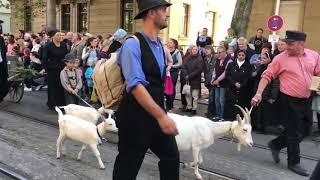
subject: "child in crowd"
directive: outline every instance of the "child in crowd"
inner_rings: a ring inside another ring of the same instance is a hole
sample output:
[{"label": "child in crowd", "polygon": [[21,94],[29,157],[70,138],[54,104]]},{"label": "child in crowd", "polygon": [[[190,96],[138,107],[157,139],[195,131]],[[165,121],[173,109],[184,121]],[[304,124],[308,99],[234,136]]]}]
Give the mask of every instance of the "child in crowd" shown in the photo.
[{"label": "child in crowd", "polygon": [[234,53],[235,55],[234,51],[234,47],[229,45],[228,48],[227,52],[231,57],[232,60],[235,60]]},{"label": "child in crowd", "polygon": [[95,64],[95,61],[93,59],[89,59],[87,63],[88,67],[86,70],[85,75],[86,80],[88,89],[88,97],[92,97],[91,96],[93,89],[93,81],[92,77]]},{"label": "child in crowd", "polygon": [[65,90],[65,94],[66,104],[79,104],[79,100],[77,96],[82,87],[82,82],[81,75],[80,71],[77,71],[76,68],[76,64],[77,60],[76,59],[73,55],[69,54],[68,53],[65,57],[65,62],[66,66],[65,67],[60,73],[60,79],[61,83]]},{"label": "child in crowd", "polygon": [[[37,89],[38,90],[40,89],[40,85],[44,83],[44,75],[39,75],[33,76],[31,75],[26,77],[24,82],[25,82],[26,87],[25,89],[26,91],[30,91],[32,90],[31,87],[34,86],[34,87],[37,86],[36,90]],[[41,61],[40,61],[38,52],[31,52],[30,55],[30,63],[29,68],[38,72],[40,72],[42,69]],[[39,82],[41,81],[42,83]]]}]

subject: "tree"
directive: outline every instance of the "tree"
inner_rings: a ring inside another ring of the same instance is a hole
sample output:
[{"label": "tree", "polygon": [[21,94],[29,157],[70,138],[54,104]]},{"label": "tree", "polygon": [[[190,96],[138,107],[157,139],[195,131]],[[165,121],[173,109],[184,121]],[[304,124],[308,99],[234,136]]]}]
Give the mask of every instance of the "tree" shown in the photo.
[{"label": "tree", "polygon": [[253,2],[253,0],[237,0],[233,17],[232,21],[231,26],[239,37],[244,36],[245,38],[247,30],[252,8]]}]

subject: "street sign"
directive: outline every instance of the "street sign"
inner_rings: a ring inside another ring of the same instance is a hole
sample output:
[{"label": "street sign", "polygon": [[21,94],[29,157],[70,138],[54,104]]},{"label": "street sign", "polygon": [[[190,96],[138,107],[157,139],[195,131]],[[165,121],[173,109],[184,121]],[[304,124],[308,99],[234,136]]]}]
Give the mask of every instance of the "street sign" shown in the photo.
[{"label": "street sign", "polygon": [[278,31],[282,28],[284,23],[282,17],[277,15],[273,15],[275,16],[271,16],[268,20],[268,26],[269,30],[274,31],[274,32]]},{"label": "street sign", "polygon": [[269,37],[268,42],[273,43],[277,43],[279,41],[280,37],[279,35],[269,35]]}]

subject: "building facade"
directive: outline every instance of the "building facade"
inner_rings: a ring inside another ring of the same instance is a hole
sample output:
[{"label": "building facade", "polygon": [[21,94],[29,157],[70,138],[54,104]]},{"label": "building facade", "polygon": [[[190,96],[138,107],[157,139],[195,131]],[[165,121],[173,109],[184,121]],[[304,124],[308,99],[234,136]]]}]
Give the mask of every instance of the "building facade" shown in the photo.
[{"label": "building facade", "polygon": [[[306,32],[307,36],[306,47],[319,51],[320,51],[320,36],[319,32],[320,28],[320,13],[319,9],[320,5],[320,0],[280,0],[280,10],[279,15],[283,17],[284,21],[284,25],[282,29],[278,33],[282,39],[284,36],[286,30],[300,30]],[[261,27],[266,30],[264,35],[273,33],[269,31],[268,32],[267,21],[270,16],[274,15],[276,6],[276,0],[254,0],[252,11],[248,28],[247,33],[248,36],[254,35],[257,28]]]},{"label": "building facade", "polygon": [[[3,29],[3,33],[9,33],[11,30],[11,10],[10,6],[9,8],[4,7],[0,7],[0,20],[4,21],[4,23],[2,25]],[[10,3],[8,1],[8,0],[2,0],[3,2],[1,3],[6,4]]]},{"label": "building facade", "polygon": [[[114,32],[117,28],[121,27],[131,33],[140,29],[141,25],[141,20],[133,21],[133,17],[138,12],[136,0],[53,0],[55,4],[56,22],[56,27],[62,30],[76,32],[86,31],[95,35],[99,34],[104,35]],[[219,0],[167,0],[173,4],[169,9],[170,18],[169,21],[169,27],[161,32],[162,39],[170,37],[177,39],[181,45],[187,45],[194,44],[199,33],[206,26],[209,31],[209,35],[213,37],[216,46],[226,35],[231,22],[236,0],[224,0],[224,3]],[[44,0],[16,0],[11,2],[14,10],[12,19],[13,23],[13,33],[17,33],[19,29],[23,29],[27,31],[40,32],[42,26],[48,24],[47,9],[48,11],[48,1]]]}]

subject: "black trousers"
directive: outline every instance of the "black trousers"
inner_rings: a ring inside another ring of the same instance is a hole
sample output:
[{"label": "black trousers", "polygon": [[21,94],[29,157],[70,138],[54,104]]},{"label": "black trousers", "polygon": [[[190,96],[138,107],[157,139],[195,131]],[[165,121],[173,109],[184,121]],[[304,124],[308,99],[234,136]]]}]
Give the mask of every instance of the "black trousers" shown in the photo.
[{"label": "black trousers", "polygon": [[47,93],[48,95],[48,99],[47,104],[49,108],[53,108],[55,106],[64,106],[65,104],[64,89],[61,84],[60,77],[60,69],[55,69],[53,70],[49,70],[47,73],[48,89]]},{"label": "black trousers", "polygon": [[65,96],[66,105],[71,104],[77,104],[78,106],[79,102],[78,96],[77,98],[75,95],[71,94],[67,91],[65,89],[65,94],[64,98]]},{"label": "black trousers", "polygon": [[318,130],[320,133],[320,113],[317,113],[317,118]]},{"label": "black trousers", "polygon": [[300,163],[300,149],[299,145],[305,136],[309,135],[311,131],[312,125],[312,121],[311,98],[299,98],[293,97],[280,93],[280,97],[281,111],[285,129],[282,134],[273,140],[272,139],[272,144],[275,148],[279,150],[287,147],[288,159],[288,165],[294,165]]},{"label": "black trousers", "polygon": [[320,178],[320,161],[319,161],[316,166],[310,178],[310,180],[319,180]]},{"label": "black trousers", "polygon": [[184,106],[186,109],[187,103],[187,102],[185,94],[182,94],[183,87],[185,84],[186,83],[181,83],[180,86],[181,102],[183,108]]},{"label": "black trousers", "polygon": [[146,153],[149,148],[160,160],[158,166],[160,173],[160,180],[179,180],[179,154],[176,142],[175,137],[166,135],[162,132],[160,128],[157,124],[154,119],[148,119],[148,121],[155,121],[150,123],[145,120],[138,119],[133,116],[130,119],[126,118],[119,118],[119,115],[115,115],[117,116],[117,125],[119,129],[118,135],[119,137],[118,147],[119,153],[117,157],[114,165],[113,176],[113,180],[135,180]]}]

